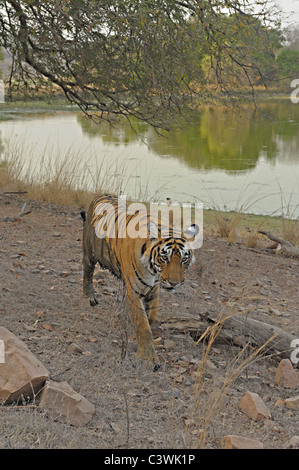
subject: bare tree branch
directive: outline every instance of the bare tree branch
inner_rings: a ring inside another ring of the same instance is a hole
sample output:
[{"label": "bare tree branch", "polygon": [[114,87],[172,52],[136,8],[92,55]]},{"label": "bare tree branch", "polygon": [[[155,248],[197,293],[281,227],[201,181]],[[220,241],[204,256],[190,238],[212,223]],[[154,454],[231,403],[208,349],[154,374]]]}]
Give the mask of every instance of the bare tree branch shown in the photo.
[{"label": "bare tree branch", "polygon": [[[25,84],[30,90],[30,82],[43,89],[52,85],[55,90],[62,90],[69,101],[76,104],[93,119],[109,119],[113,116],[135,117],[147,122],[157,128],[168,128],[174,124],[176,116],[186,116],[198,108],[198,99],[206,101],[217,92],[229,96],[234,87],[250,86],[254,98],[256,76],[267,82],[268,78],[259,63],[253,58],[255,54],[269,54],[273,48],[273,32],[276,26],[269,26],[268,0],[260,0],[260,12],[255,11],[250,1],[164,0],[104,0],[0,0],[0,44],[11,52],[14,58],[14,68],[9,80],[10,89]],[[213,67],[207,69],[208,59]]]}]

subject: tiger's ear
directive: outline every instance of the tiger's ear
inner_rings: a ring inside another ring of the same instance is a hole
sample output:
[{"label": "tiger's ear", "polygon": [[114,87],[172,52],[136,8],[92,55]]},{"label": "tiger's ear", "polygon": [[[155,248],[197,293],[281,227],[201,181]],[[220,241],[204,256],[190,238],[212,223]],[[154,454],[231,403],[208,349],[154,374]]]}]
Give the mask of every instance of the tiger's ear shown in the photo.
[{"label": "tiger's ear", "polygon": [[184,234],[188,239],[196,237],[200,230],[198,225],[196,224],[192,224],[191,226],[187,228],[184,232]]},{"label": "tiger's ear", "polygon": [[156,224],[152,221],[151,220],[148,224],[149,236],[150,239],[153,239],[157,240],[159,235],[158,230],[158,228]]}]

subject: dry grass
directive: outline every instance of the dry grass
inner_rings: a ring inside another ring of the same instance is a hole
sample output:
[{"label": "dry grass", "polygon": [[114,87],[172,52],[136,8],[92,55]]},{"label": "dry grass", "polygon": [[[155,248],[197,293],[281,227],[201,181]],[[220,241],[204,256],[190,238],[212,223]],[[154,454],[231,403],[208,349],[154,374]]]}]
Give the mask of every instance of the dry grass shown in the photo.
[{"label": "dry grass", "polygon": [[197,369],[193,393],[190,406],[190,415],[192,418],[187,421],[185,433],[182,437],[186,448],[206,448],[207,443],[210,438],[214,424],[219,417],[221,411],[228,393],[238,378],[265,350],[267,346],[276,336],[276,333],[271,337],[260,347],[253,349],[249,344],[245,345],[229,364],[221,377],[213,380],[213,392],[206,391],[205,375],[208,368],[213,346],[226,320],[232,317],[240,314],[244,315],[244,310],[242,313],[238,312],[241,301],[242,307],[253,298],[243,298],[228,309],[225,308],[220,312],[216,322],[204,332],[197,342],[202,344],[202,357]]},{"label": "dry grass", "polygon": [[[2,150],[2,158],[0,162],[0,190],[4,192],[24,192],[29,198],[65,206],[87,207],[93,195],[108,192],[119,194],[125,190],[130,176],[126,176],[126,169],[124,163],[121,167],[117,161],[112,161],[109,165],[101,163],[98,167],[96,158],[87,165],[82,161],[81,154],[84,150],[75,150],[70,147],[63,157],[54,148],[49,158],[41,157],[39,161],[34,163],[31,158],[34,149],[23,141],[10,139]],[[266,195],[252,195],[242,202],[242,194],[237,198],[235,211],[225,212],[213,201],[204,203],[210,208],[205,211],[204,222],[204,229],[206,234],[212,233],[231,242],[240,241],[250,248],[256,248],[264,238],[258,234],[258,230],[272,230],[294,245],[298,244],[299,238],[299,221],[294,219],[296,207],[292,209],[292,196],[286,201],[281,189],[281,206],[278,210],[283,214],[279,217],[269,217],[248,215],[253,204],[263,199]],[[144,184],[139,181],[139,188],[135,187],[139,200],[148,200],[148,181]]]},{"label": "dry grass", "polygon": [[31,148],[15,141],[10,141],[3,151],[2,160],[0,163],[0,187],[3,192],[24,192],[30,198],[42,201],[64,205],[71,205],[83,202],[88,195],[86,190],[79,190],[74,183],[75,173],[71,167],[72,160],[68,154],[58,166],[57,160],[51,169],[43,159],[34,166],[30,161]]},{"label": "dry grass", "polygon": [[[210,211],[210,219],[215,231],[215,235],[226,239],[230,242],[236,242],[240,236],[240,229],[242,225],[244,214],[249,212],[252,205],[258,201],[260,197],[256,198],[249,196],[242,204],[241,200],[243,195],[241,193],[236,203],[235,210],[228,211],[224,211],[220,208],[219,204],[214,201],[210,194],[209,197],[209,201],[206,201],[205,205],[206,204]],[[244,232],[242,235],[244,236]]]},{"label": "dry grass", "polygon": [[[10,139],[2,150],[2,157],[0,161],[0,190],[4,192],[23,192],[30,198],[40,201],[44,201],[64,206],[74,206],[87,207],[94,194],[100,194],[106,192],[117,194],[126,194],[126,189],[132,174],[128,173],[126,162],[120,163],[118,159],[111,159],[108,154],[98,163],[97,155],[90,150],[91,156],[87,164],[82,156],[86,149],[75,150],[71,146],[63,156],[58,148],[47,148],[41,151],[41,157],[36,162],[31,158],[35,147],[28,145],[23,140]],[[137,178],[134,190],[138,200],[149,200],[149,180],[143,181]],[[163,188],[163,184],[156,192],[151,199],[157,198]]]},{"label": "dry grass", "polygon": [[298,245],[299,239],[299,220],[294,218],[295,208],[292,214],[282,206],[277,212],[281,212],[281,216],[272,216],[252,215],[247,213],[242,209],[234,211],[226,212],[220,210],[216,207],[206,211],[204,219],[205,226],[204,228],[208,233],[212,232],[216,236],[223,238],[232,243],[241,242],[248,248],[257,248],[265,239],[259,234],[259,230],[271,230],[285,240],[288,241],[294,245]]},{"label": "dry grass", "polygon": [[81,206],[86,207],[93,194],[107,191],[116,192],[125,179],[125,167],[119,167],[118,162],[112,162],[104,168],[103,164],[97,167],[96,160],[88,165],[82,162],[81,151],[74,151],[71,147],[62,158],[58,151],[53,150],[51,155],[47,158],[41,157],[39,161],[34,163],[30,158],[32,149],[23,142],[12,140],[7,143],[2,154],[2,161],[0,161],[0,187],[3,192],[24,192],[30,198],[66,206]]}]

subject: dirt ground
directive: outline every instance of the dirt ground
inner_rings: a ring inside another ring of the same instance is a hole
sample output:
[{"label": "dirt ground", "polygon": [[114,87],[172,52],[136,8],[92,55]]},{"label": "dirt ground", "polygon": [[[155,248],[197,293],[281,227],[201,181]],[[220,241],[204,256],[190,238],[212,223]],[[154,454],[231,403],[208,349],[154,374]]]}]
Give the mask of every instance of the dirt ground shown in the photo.
[{"label": "dirt ground", "polygon": [[[162,319],[190,314],[197,315],[204,311],[218,312],[232,302],[239,302],[239,311],[253,312],[251,317],[286,329],[299,337],[298,301],[299,297],[299,261],[282,256],[259,253],[244,247],[241,243],[231,243],[211,235],[205,237],[202,248],[196,252],[196,262],[188,272],[185,284],[173,293],[161,291],[159,320],[153,331],[161,367],[156,373],[137,358],[134,333],[126,318],[122,284],[105,271],[98,270],[94,279],[100,305],[92,308],[82,296],[82,272],[81,257],[82,223],[78,209],[61,208],[28,200],[26,210],[31,210],[30,214],[17,218],[24,202],[20,196],[0,195],[0,324],[22,339],[50,372],[54,381],[65,381],[95,405],[96,411],[92,421],[84,428],[76,428],[55,420],[49,415],[33,407],[1,406],[0,411],[0,448],[93,448],[110,449],[129,448],[136,449],[191,448],[202,447],[214,449],[221,448],[221,439],[228,434],[236,434],[261,440],[266,448],[284,448],[292,436],[299,435],[299,414],[276,402],[298,394],[298,389],[285,389],[274,385],[275,370],[280,359],[264,354],[257,357],[234,379],[219,402],[217,395],[222,383],[233,372],[236,356],[243,357],[241,348],[217,339],[212,346],[205,370],[200,394],[197,369],[200,365],[203,351],[202,343],[197,344],[189,333],[167,327]],[[239,409],[239,401],[247,390],[258,393],[271,411],[272,419],[266,422],[254,422]]]}]

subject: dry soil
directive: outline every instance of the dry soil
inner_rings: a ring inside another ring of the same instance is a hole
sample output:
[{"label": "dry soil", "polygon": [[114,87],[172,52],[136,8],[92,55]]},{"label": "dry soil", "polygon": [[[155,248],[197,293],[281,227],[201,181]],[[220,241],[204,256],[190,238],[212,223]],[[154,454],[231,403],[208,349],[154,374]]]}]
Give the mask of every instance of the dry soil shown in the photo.
[{"label": "dry soil", "polygon": [[[288,409],[283,403],[287,397],[298,395],[299,391],[274,386],[275,372],[279,359],[265,354],[259,356],[244,369],[220,398],[219,393],[222,383],[234,372],[236,356],[242,361],[248,352],[234,345],[216,340],[212,346],[204,372],[199,395],[199,369],[203,352],[203,343],[198,344],[187,331],[166,327],[165,319],[189,315],[193,317],[204,311],[218,312],[232,304],[236,305],[239,312],[261,320],[286,329],[299,337],[298,307],[299,261],[292,258],[250,250],[241,243],[231,243],[211,235],[205,236],[203,246],[196,254],[196,261],[188,273],[185,284],[173,293],[161,292],[159,321],[154,329],[155,344],[162,366],[156,373],[136,357],[136,343],[133,330],[127,318],[122,284],[107,272],[98,269],[95,276],[95,285],[100,305],[92,308],[82,296],[82,268],[81,261],[82,223],[78,208],[64,208],[28,200],[26,210],[32,212],[19,219],[19,214],[24,202],[23,197],[1,194],[0,202],[0,324],[21,338],[51,373],[53,380],[65,381],[95,405],[96,411],[92,421],[84,428],[76,428],[60,422],[33,406],[1,406],[0,411],[0,448],[147,448],[151,449],[195,447],[220,448],[222,436],[233,434],[260,439],[266,448],[284,448],[292,436],[299,434],[299,412]],[[239,401],[247,390],[258,393],[270,409],[272,417],[270,421],[254,422],[239,409]]]}]

